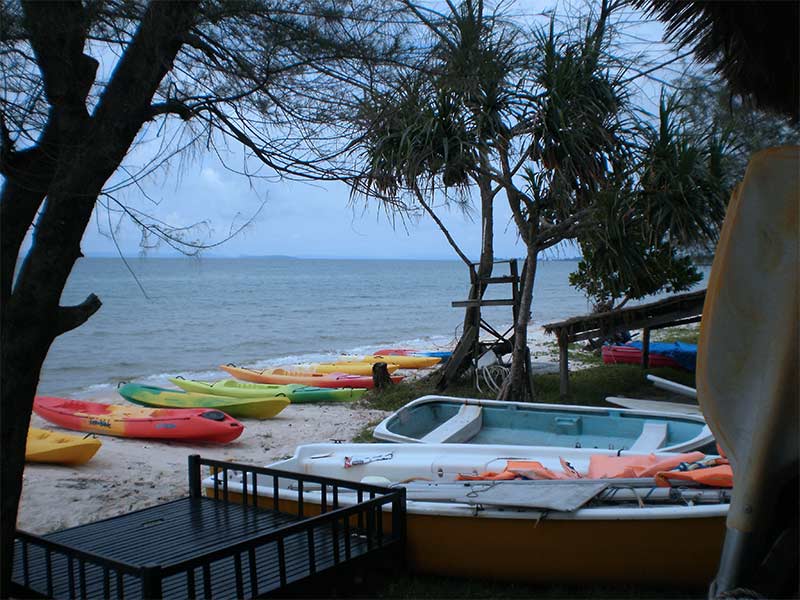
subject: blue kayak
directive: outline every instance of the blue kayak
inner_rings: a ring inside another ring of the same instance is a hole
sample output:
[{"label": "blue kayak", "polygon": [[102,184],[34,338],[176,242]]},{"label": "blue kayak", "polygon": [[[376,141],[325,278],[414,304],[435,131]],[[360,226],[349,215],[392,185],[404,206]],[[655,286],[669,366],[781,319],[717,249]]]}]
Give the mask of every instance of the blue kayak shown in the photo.
[{"label": "blue kayak", "polygon": [[[696,368],[697,352],[697,345],[683,342],[650,342],[649,347],[650,353],[666,356],[674,360],[684,368],[689,371],[694,372]],[[642,343],[637,341],[627,344],[642,350]]]}]

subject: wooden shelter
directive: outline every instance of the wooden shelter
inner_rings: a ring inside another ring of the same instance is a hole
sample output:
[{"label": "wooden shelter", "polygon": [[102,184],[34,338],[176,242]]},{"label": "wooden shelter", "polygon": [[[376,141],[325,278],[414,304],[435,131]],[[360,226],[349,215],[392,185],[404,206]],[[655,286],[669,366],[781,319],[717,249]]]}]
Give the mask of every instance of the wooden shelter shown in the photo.
[{"label": "wooden shelter", "polygon": [[649,353],[650,331],[655,329],[700,322],[706,290],[694,292],[672,296],[659,301],[590,315],[574,317],[564,321],[544,325],[545,333],[556,334],[559,345],[560,381],[560,394],[565,397],[569,391],[568,345],[573,342],[590,339],[610,337],[619,332],[642,329],[642,366],[647,369],[649,362]]}]

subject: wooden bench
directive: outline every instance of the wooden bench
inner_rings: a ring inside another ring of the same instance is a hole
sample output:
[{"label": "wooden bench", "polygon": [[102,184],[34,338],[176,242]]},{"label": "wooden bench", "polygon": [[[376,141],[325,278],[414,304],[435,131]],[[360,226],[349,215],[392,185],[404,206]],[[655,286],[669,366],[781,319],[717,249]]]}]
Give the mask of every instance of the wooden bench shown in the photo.
[{"label": "wooden bench", "polygon": [[482,407],[478,405],[464,403],[455,415],[434,429],[420,440],[425,443],[458,443],[467,441],[476,435],[482,426]]}]

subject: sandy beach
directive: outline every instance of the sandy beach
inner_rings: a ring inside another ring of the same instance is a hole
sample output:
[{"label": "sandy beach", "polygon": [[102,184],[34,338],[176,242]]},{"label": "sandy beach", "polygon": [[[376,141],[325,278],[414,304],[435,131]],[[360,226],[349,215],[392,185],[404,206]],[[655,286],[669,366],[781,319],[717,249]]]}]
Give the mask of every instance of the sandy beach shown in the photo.
[{"label": "sandy beach", "polygon": [[[301,404],[288,406],[277,417],[266,420],[241,420],[246,429],[237,440],[227,444],[191,444],[101,436],[102,446],[94,457],[84,465],[73,467],[28,463],[25,468],[23,494],[18,521],[18,528],[34,533],[44,533],[93,521],[168,501],[188,494],[187,456],[197,453],[204,457],[263,466],[292,454],[296,446],[303,443],[343,440],[349,441],[368,424],[382,419],[389,413],[342,404]],[[38,428],[58,429],[34,413],[31,425]],[[120,399],[108,398],[100,400],[120,403]]]},{"label": "sandy beach", "polygon": [[[23,493],[18,521],[19,529],[39,534],[98,520],[185,496],[188,492],[187,457],[193,453],[210,458],[263,466],[292,455],[299,444],[337,440],[350,441],[367,425],[376,424],[390,413],[355,404],[291,404],[274,418],[265,420],[244,419],[245,430],[237,440],[227,444],[192,444],[101,436],[102,447],[87,464],[75,467],[28,463],[25,468]],[[531,328],[529,333],[534,369],[539,372],[557,369],[557,357],[551,346],[553,339],[538,328]],[[47,429],[60,429],[33,413],[30,426]],[[99,402],[127,403],[115,394],[110,393],[96,398]],[[410,377],[419,376],[421,372],[403,371]]]}]

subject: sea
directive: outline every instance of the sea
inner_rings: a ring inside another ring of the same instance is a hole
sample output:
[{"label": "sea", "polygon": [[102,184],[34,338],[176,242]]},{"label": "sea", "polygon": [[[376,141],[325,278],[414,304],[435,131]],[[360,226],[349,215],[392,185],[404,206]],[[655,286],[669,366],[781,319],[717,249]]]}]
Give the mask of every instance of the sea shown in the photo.
[{"label": "sea", "polygon": [[[134,381],[151,385],[169,385],[168,376],[212,380],[226,376],[217,366],[228,363],[255,368],[335,359],[341,355],[368,354],[384,348],[450,349],[460,334],[465,310],[451,307],[451,302],[468,298],[469,278],[468,268],[460,261],[295,259],[291,258],[87,258],[77,262],[62,297],[62,306],[81,302],[90,292],[99,295],[103,306],[86,324],[59,337],[52,346],[42,371],[38,393],[83,398],[109,396],[120,383]],[[577,260],[540,261],[535,280],[532,327],[588,313],[591,305],[581,292],[569,286],[568,275],[577,268]],[[488,324],[503,331],[512,324],[511,306],[484,308],[483,315]],[[510,299],[510,285],[491,285],[486,297]],[[508,265],[498,265],[499,274],[507,273]]]}]

